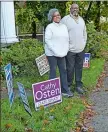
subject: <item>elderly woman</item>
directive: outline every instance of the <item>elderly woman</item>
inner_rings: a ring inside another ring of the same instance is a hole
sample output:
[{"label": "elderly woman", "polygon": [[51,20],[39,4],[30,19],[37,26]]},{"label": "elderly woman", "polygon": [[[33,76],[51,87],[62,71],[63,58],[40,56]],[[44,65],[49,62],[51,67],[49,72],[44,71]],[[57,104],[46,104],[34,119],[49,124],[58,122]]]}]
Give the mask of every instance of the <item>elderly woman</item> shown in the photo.
[{"label": "elderly woman", "polygon": [[67,27],[64,24],[60,23],[61,17],[59,12],[58,9],[54,9],[56,8],[52,9],[51,9],[48,14],[48,19],[51,23],[48,25],[47,26],[45,32],[45,53],[47,57],[49,64],[50,68],[50,72],[49,79],[57,78],[56,77],[56,67],[58,66],[60,74],[61,88],[62,93],[69,97],[72,97],[73,95],[73,94],[68,87],[67,80],[66,64],[65,60],[65,56],[66,56],[69,49],[69,39]]}]

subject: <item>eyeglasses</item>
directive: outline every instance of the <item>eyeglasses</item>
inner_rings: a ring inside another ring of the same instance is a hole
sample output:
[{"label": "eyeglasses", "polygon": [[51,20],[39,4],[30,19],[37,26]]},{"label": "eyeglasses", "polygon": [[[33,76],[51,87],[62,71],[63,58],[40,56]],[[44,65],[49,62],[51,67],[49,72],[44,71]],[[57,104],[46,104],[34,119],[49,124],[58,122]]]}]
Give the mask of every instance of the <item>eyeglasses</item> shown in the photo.
[{"label": "eyeglasses", "polygon": [[53,17],[57,17],[61,15],[59,13],[58,15],[54,15]]}]

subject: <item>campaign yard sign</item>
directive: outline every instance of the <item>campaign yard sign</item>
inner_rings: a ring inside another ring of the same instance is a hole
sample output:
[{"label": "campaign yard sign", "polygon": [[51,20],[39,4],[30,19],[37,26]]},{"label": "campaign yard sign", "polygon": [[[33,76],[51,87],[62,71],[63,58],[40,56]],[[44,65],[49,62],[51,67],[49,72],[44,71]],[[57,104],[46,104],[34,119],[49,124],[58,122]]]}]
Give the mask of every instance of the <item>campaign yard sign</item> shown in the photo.
[{"label": "campaign yard sign", "polygon": [[29,113],[30,116],[32,116],[31,109],[30,109],[27,97],[23,84],[22,84],[18,82],[17,83],[20,95],[21,98],[24,105],[25,110]]},{"label": "campaign yard sign", "polygon": [[33,91],[33,95],[34,99],[35,109],[38,110],[40,106],[48,107],[49,106],[62,102],[61,89],[60,82],[60,78],[56,78],[54,79],[53,79],[37,83],[33,84],[32,85]]},{"label": "campaign yard sign", "polygon": [[6,79],[7,86],[9,99],[10,105],[11,107],[13,102],[14,97],[13,88],[13,84],[12,75],[11,64],[9,64],[11,63],[7,64],[4,68]]},{"label": "campaign yard sign", "polygon": [[90,53],[85,53],[83,63],[83,67],[85,68],[89,68],[90,66]]},{"label": "campaign yard sign", "polygon": [[45,54],[42,55],[35,59],[39,72],[41,76],[43,75],[50,70],[49,66],[48,61]]}]

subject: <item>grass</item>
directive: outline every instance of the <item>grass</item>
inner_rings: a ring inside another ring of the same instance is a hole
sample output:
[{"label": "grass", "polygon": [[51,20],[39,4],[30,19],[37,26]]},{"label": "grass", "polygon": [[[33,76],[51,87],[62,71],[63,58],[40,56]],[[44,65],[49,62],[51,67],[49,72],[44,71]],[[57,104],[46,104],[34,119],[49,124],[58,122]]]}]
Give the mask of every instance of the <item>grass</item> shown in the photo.
[{"label": "grass", "polygon": [[[13,132],[15,131],[20,132],[24,132],[25,130],[25,128],[31,128],[33,132],[67,132],[65,131],[69,132],[70,130],[75,128],[75,123],[77,120],[80,113],[80,112],[84,110],[84,106],[81,99],[79,97],[69,98],[71,99],[65,98],[63,98],[63,102],[50,107],[45,109],[41,108],[40,107],[40,111],[35,111],[33,103],[33,98],[31,97],[29,97],[30,106],[32,111],[32,117],[30,117],[28,113],[26,113],[20,99],[19,98],[15,99],[12,108],[9,107],[9,105],[8,100],[4,99],[2,101],[2,108],[1,115],[2,113],[1,124],[2,132]],[[8,107],[8,112],[7,110]],[[52,119],[50,118],[53,117]]]},{"label": "grass", "polygon": [[92,59],[90,63],[90,68],[88,69],[84,69],[83,72],[83,79],[82,79],[84,83],[84,85],[89,91],[91,87],[91,89],[96,85],[97,81],[97,80],[99,76],[103,69],[104,63],[105,61],[102,59]]},{"label": "grass", "polygon": [[[72,128],[73,129],[74,129],[76,125],[75,124],[77,121],[80,114],[85,108],[85,107],[82,100],[81,99],[76,93],[75,96],[72,98],[63,98],[63,99],[62,103],[58,104],[55,105],[45,109],[41,108],[40,109],[39,111],[35,111],[34,107],[33,98],[34,97],[28,97],[29,102],[32,113],[32,117],[30,117],[28,113],[25,111],[22,103],[20,99],[18,98],[15,99],[13,104],[12,107],[13,108],[10,108],[8,99],[1,99],[1,126],[2,132],[26,132],[24,131],[33,132],[70,132]],[[92,90],[95,85],[96,85],[97,81],[98,78],[103,69],[103,66],[105,61],[102,59],[92,59],[90,64],[90,68],[86,69],[83,70],[83,81],[85,86],[88,91]],[[28,77],[18,78],[18,77],[14,79],[14,83],[17,88],[16,83],[18,81],[24,84],[25,88],[31,88],[31,84],[34,83],[39,82],[43,80],[47,80],[48,76],[47,74],[42,77],[36,77],[38,78],[32,77]]]}]

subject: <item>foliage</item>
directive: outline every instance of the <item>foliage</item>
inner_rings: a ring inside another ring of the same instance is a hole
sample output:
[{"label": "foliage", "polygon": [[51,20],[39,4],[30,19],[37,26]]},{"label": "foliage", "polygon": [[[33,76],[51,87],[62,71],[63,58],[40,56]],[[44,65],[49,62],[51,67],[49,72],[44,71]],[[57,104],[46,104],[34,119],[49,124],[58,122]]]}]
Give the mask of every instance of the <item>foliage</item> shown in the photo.
[{"label": "foliage", "polygon": [[23,32],[27,33],[27,32],[31,33],[32,32],[32,28],[31,24],[33,21],[37,22],[39,21],[35,18],[34,11],[33,13],[32,9],[22,8],[18,9],[17,8],[16,15],[16,25],[18,25],[19,33]]},{"label": "foliage", "polygon": [[[11,63],[12,67],[13,80],[14,88],[17,88],[17,86],[16,82],[20,82],[23,83],[26,88],[31,88],[31,85],[34,83],[39,82],[44,80],[48,80],[48,74],[46,73],[45,75],[41,76],[40,75],[36,64],[35,59],[44,53],[44,49],[42,43],[37,40],[33,39],[28,39],[24,40],[20,41],[22,42],[16,43],[14,44],[9,47],[5,48],[2,48],[1,51],[2,62],[1,63],[1,74],[4,80],[5,80],[4,70],[4,66],[8,64],[9,63]],[[5,81],[4,81],[3,80],[2,84],[3,87],[7,87],[5,85]],[[59,74],[57,70],[57,75]]]},{"label": "foliage", "polygon": [[1,127],[2,131],[6,131],[11,132],[15,131],[19,132],[19,131],[23,132],[29,129],[31,129],[32,132],[52,132],[50,131],[57,132],[63,132],[68,131],[75,128],[75,124],[77,121],[79,114],[84,110],[84,106],[82,101],[80,98],[76,97],[68,99],[69,98],[63,98],[63,102],[50,107],[45,109],[40,107],[40,110],[37,112],[35,111],[33,103],[33,98],[31,97],[29,97],[29,102],[32,113],[32,117],[30,117],[26,111],[25,111],[22,103],[20,99],[19,101],[19,98],[16,98],[14,101],[12,108],[9,108],[9,103],[7,99],[2,99],[2,105],[1,103],[2,108],[1,113]]},{"label": "foliage", "polygon": [[65,2],[55,1],[26,1],[26,4],[23,8],[23,6],[20,8],[16,9],[16,24],[20,29],[21,30],[28,32],[28,31],[32,31],[32,23],[33,21],[38,22],[42,23],[41,24],[41,25],[46,26],[48,23],[47,16],[48,12],[51,8],[55,8],[59,9],[60,12],[63,17],[65,14],[65,3],[67,2],[63,1]]},{"label": "foliage", "polygon": [[108,35],[108,21],[107,23],[108,19],[106,22],[103,22],[99,25],[101,26],[101,30],[106,31]]},{"label": "foliage", "polygon": [[37,40],[33,39],[28,39],[26,40],[22,40],[21,42],[17,43],[16,43],[12,45],[8,48],[3,48],[1,49],[2,61],[3,59],[2,64],[2,68],[9,63],[11,63],[13,67],[12,66],[14,76],[17,75],[21,75],[19,76],[23,75],[30,76],[36,75],[35,76],[39,74],[37,70],[35,59],[36,58],[44,53],[44,49],[43,48],[42,43]]},{"label": "foliage", "polygon": [[[88,35],[87,43],[85,51],[88,52],[90,52],[93,58],[94,57],[101,57],[99,58],[103,57],[104,59],[104,56],[102,56],[101,51],[102,49],[103,51],[104,46],[107,47],[108,45],[108,35],[104,32],[99,32],[95,30],[95,27],[93,22],[89,23],[87,25],[87,35],[88,33],[87,37]],[[107,53],[107,50],[106,51]]]},{"label": "foliage", "polygon": [[[29,31],[33,32],[33,27],[32,23],[35,22],[35,23],[38,22],[42,25],[46,27],[46,26],[48,23],[47,16],[48,12],[51,8],[55,8],[59,9],[60,13],[62,17],[69,13],[71,4],[73,3],[77,3],[79,6],[80,10],[79,14],[85,19],[85,15],[87,18],[87,22],[89,22],[93,21],[96,29],[97,28],[98,28],[104,31],[107,31],[105,27],[108,23],[107,20],[104,24],[104,25],[100,23],[100,17],[104,17],[107,18],[108,16],[108,9],[107,11],[108,6],[108,2],[106,1],[100,1],[102,2],[97,1],[93,1],[90,9],[88,13],[88,9],[90,2],[88,1],[55,1],[26,1],[24,5],[24,6],[19,7],[19,8],[15,6],[16,8],[16,24],[19,26],[20,30],[23,30],[27,32]],[[18,2],[16,2],[17,4],[18,7]],[[19,3],[21,3],[20,1]]]},{"label": "foliage", "polygon": [[[83,100],[77,96],[77,94],[75,94],[75,96],[72,98],[63,98],[63,99],[62,103],[58,104],[55,105],[45,109],[42,107],[40,107],[40,110],[36,112],[34,109],[33,98],[34,97],[29,97],[29,102],[32,113],[32,117],[30,117],[26,111],[25,111],[22,103],[20,99],[19,101],[19,98],[15,98],[11,109],[9,106],[9,102],[8,99],[1,99],[1,127],[2,131],[6,131],[11,132],[15,131],[17,132],[22,131],[22,132],[27,130],[30,131],[30,130],[33,132],[52,132],[50,131],[57,132],[69,132],[75,128],[76,126],[76,122],[78,122],[78,119],[80,114],[85,108]],[[88,69],[84,69],[83,72],[83,80],[86,87],[86,90],[88,90],[88,92],[93,89],[96,84],[98,78],[103,69],[104,61],[103,59],[92,59],[90,64],[90,68]],[[38,76],[37,76],[36,79],[40,77]],[[34,78],[35,78],[34,76],[31,80]],[[26,82],[28,81],[27,79]]]},{"label": "foliage", "polygon": [[[17,86],[16,82],[18,81],[22,83],[23,83],[26,88],[31,88],[31,85],[34,83],[46,80],[48,79],[48,74],[41,76],[40,75],[37,68],[36,64],[35,59],[36,58],[44,53],[44,51],[42,43],[37,40],[33,39],[26,39],[28,40],[24,40],[18,43],[16,43],[7,48],[3,48],[1,49],[2,61],[2,68],[1,72],[3,77],[4,77],[4,66],[8,64],[9,63],[13,64],[12,65],[13,79],[14,87],[17,88]],[[99,37],[95,34],[98,32],[94,29],[94,25],[91,23],[87,26],[88,32],[88,40],[86,50],[86,52],[91,52],[93,58],[94,57],[105,57],[100,55],[103,47],[106,50],[108,50],[108,44],[106,40],[107,39],[108,39],[107,37],[103,39],[102,36],[98,36],[101,38],[96,38]],[[102,43],[100,47],[96,45],[100,45],[99,44],[100,41]],[[59,76],[59,72],[57,70],[57,76]],[[3,86],[6,84],[2,84]],[[91,51],[89,50],[92,49]],[[93,49],[94,47],[94,51]],[[95,49],[96,48],[98,49]]]}]

